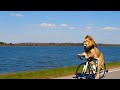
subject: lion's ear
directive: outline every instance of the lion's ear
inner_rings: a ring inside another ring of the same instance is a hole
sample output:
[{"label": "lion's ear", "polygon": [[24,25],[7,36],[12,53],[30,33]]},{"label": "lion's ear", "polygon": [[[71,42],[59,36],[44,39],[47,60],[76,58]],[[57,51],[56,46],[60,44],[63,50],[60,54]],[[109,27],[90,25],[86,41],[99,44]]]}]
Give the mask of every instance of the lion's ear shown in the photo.
[{"label": "lion's ear", "polygon": [[89,34],[88,36],[87,34],[85,38],[90,38]]}]

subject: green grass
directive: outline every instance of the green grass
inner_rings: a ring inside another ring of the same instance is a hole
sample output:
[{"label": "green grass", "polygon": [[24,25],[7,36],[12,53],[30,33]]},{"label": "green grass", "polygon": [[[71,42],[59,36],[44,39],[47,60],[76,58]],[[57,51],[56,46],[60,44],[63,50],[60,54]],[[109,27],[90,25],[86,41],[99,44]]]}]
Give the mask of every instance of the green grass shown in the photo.
[{"label": "green grass", "polygon": [[108,69],[118,67],[120,67],[120,62],[109,62],[111,63],[106,63],[106,68]]},{"label": "green grass", "polygon": [[[64,76],[73,75],[75,74],[76,68],[78,66],[69,66],[71,67],[66,67],[53,69],[36,71],[21,72],[6,74],[0,74],[0,79],[48,79],[58,77]],[[108,69],[118,67],[120,67],[120,62],[113,62],[111,63],[106,63],[107,70]]]},{"label": "green grass", "polygon": [[8,74],[0,74],[0,79],[47,79],[57,77],[70,75],[75,74],[76,66],[73,66],[69,67],[60,68],[45,70],[35,71],[21,72],[14,73]]}]

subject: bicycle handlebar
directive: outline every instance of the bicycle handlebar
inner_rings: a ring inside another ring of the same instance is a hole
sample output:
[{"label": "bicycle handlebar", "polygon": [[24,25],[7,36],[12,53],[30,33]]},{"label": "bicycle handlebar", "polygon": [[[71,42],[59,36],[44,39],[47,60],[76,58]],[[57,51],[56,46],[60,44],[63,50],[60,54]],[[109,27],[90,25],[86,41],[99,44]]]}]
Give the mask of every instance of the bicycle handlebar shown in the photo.
[{"label": "bicycle handlebar", "polygon": [[86,57],[83,55],[78,54],[78,59],[79,57],[82,61],[83,59],[80,57]]}]

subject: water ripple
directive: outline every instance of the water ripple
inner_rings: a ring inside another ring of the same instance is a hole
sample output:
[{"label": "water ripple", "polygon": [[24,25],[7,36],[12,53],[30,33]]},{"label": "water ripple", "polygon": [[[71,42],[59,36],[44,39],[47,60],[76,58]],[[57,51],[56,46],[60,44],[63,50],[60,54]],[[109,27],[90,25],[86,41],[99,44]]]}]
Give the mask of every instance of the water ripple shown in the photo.
[{"label": "water ripple", "polygon": [[[22,47],[16,46],[11,47],[7,46],[9,47],[0,47],[0,73],[7,73],[23,71],[35,70],[39,70],[53,68],[68,66],[77,65],[84,61],[85,60],[81,61],[77,58],[77,54],[80,53],[84,52],[83,47],[79,46],[59,46],[42,46],[38,47],[40,46],[34,47],[36,46],[26,47],[27,46]],[[120,61],[120,56],[119,58],[120,52],[120,47],[98,47],[103,53],[105,57],[105,62]],[[114,52],[116,53],[113,53]]]}]

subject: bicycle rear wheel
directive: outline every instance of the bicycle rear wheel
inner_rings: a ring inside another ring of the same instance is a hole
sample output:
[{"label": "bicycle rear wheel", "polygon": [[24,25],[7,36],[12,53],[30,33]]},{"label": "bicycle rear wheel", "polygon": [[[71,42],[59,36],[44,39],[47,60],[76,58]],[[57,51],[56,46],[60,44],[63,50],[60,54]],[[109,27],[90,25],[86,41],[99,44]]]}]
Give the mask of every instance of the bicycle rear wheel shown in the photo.
[{"label": "bicycle rear wheel", "polygon": [[100,78],[99,76],[100,79],[104,77],[105,76],[106,68],[106,64],[105,63],[101,66],[100,73]]},{"label": "bicycle rear wheel", "polygon": [[89,63],[88,65],[85,72],[84,73],[83,68],[86,63],[87,62],[83,63],[82,63],[79,65],[78,66],[76,70],[76,78],[79,79],[88,79],[89,78],[90,70]]}]

